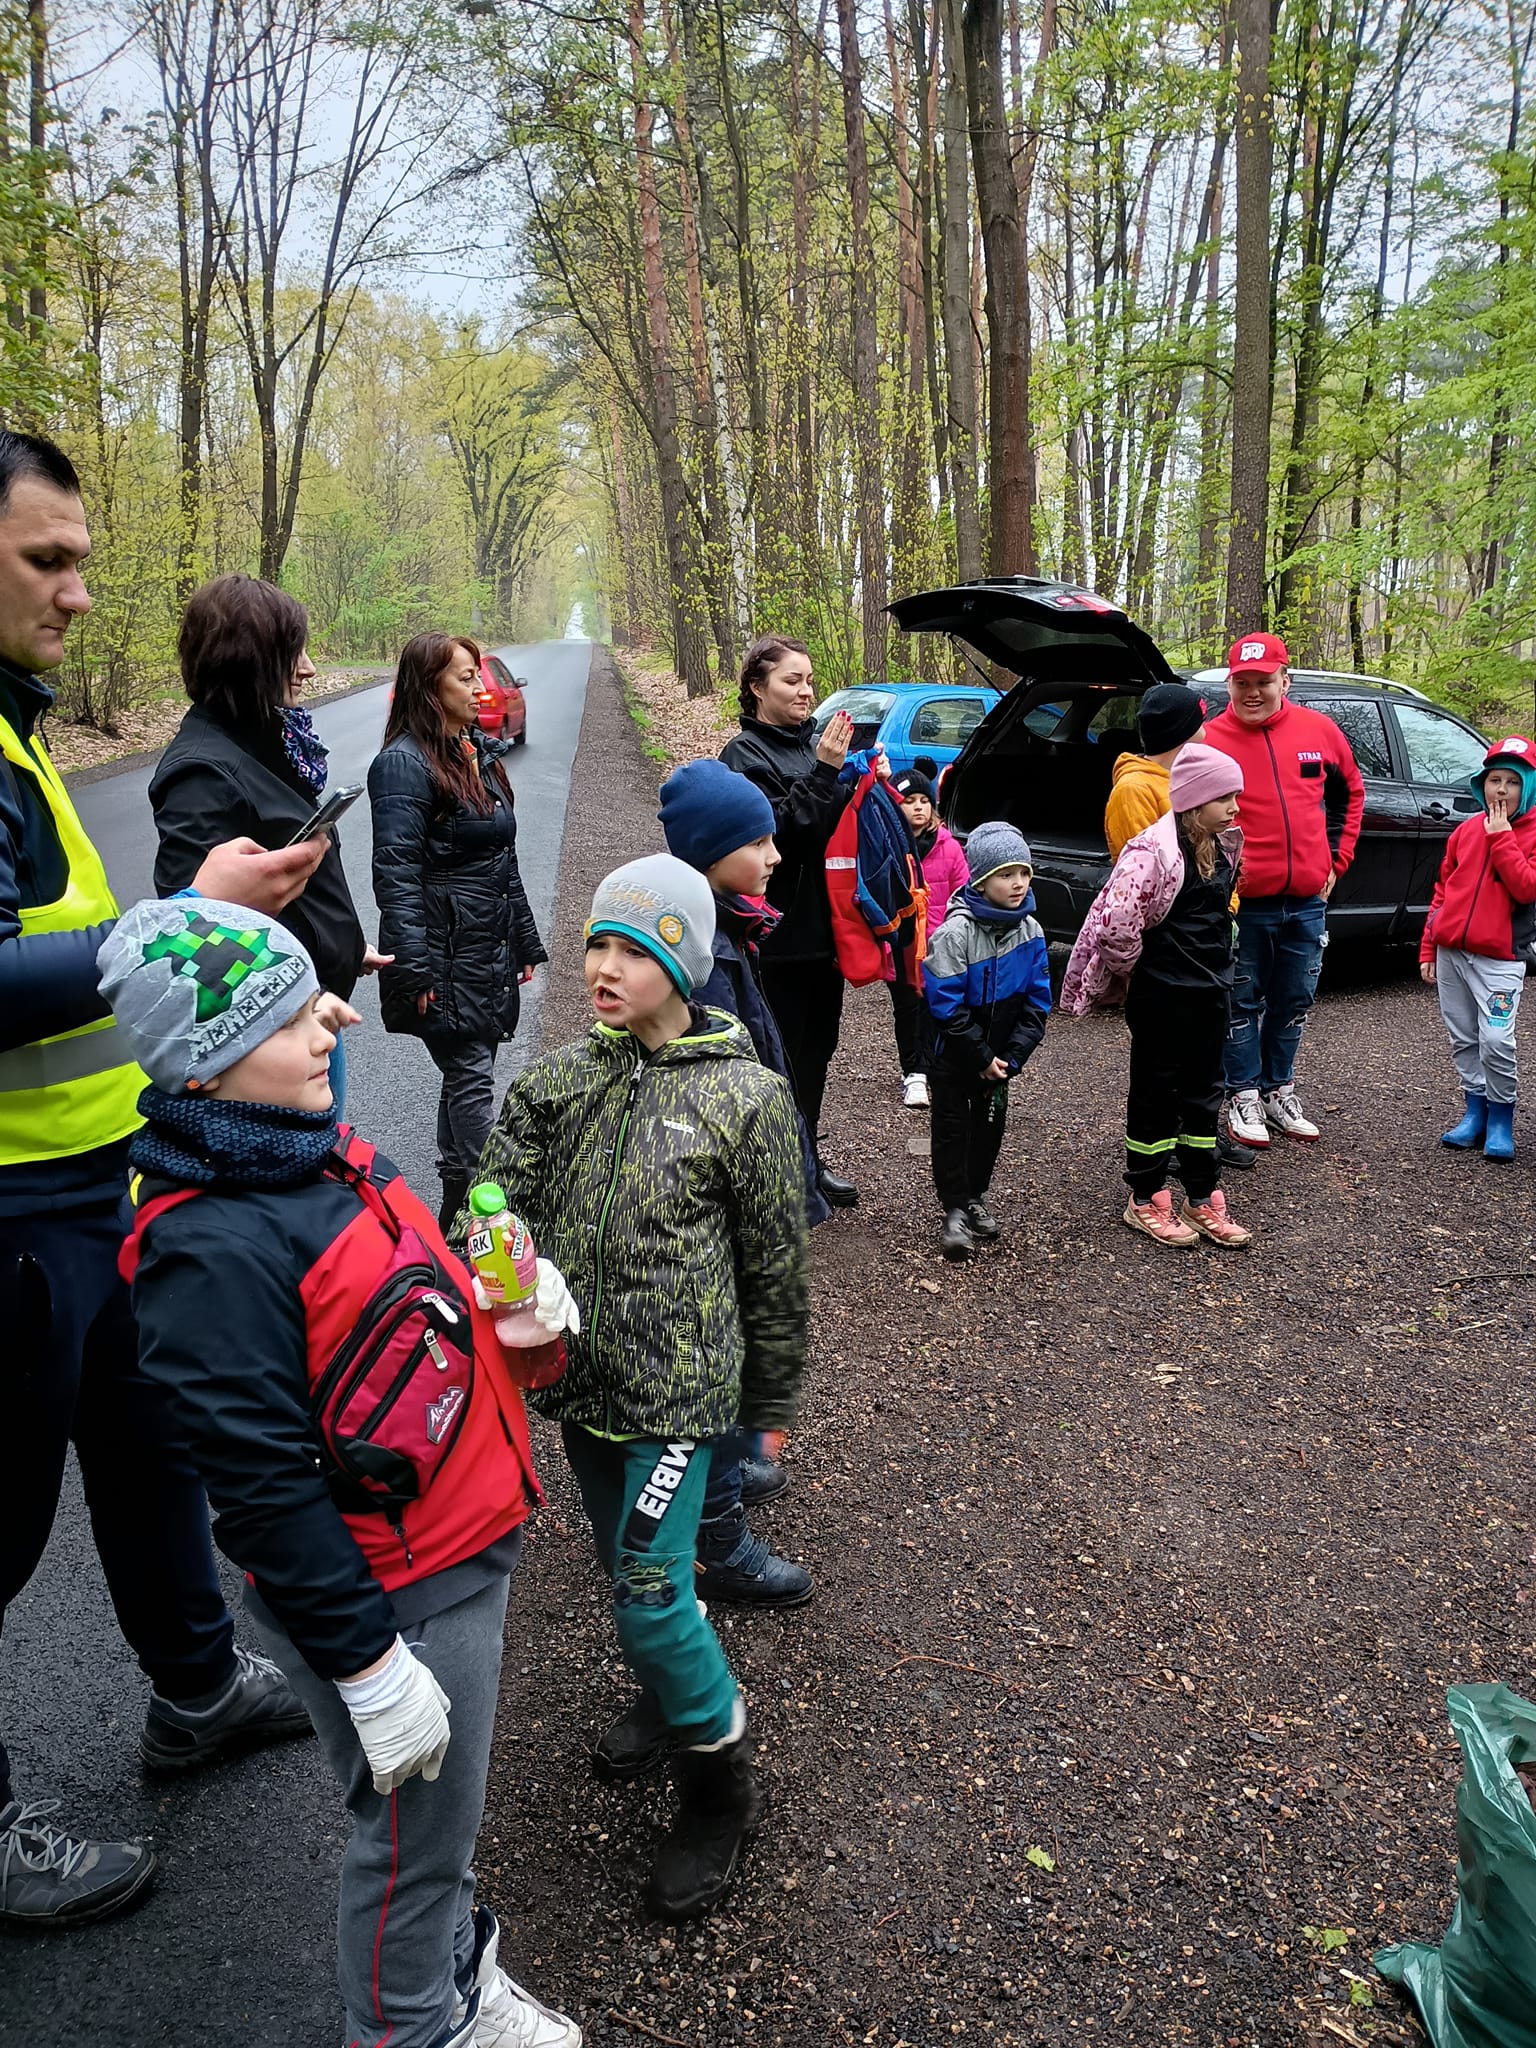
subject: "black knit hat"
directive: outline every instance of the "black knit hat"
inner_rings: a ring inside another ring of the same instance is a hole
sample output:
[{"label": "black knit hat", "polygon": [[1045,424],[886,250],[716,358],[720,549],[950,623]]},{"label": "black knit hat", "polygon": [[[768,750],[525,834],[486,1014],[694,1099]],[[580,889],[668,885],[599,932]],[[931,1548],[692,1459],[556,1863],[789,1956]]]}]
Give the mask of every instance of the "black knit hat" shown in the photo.
[{"label": "black knit hat", "polygon": [[1198,693],[1185,685],[1174,683],[1153,686],[1141,697],[1137,721],[1142,748],[1148,755],[1165,752],[1192,739],[1206,720],[1206,707]]},{"label": "black knit hat", "polygon": [[914,769],[901,772],[892,778],[890,786],[900,801],[912,795],[927,798],[930,803],[935,799],[932,781],[924,774]]}]

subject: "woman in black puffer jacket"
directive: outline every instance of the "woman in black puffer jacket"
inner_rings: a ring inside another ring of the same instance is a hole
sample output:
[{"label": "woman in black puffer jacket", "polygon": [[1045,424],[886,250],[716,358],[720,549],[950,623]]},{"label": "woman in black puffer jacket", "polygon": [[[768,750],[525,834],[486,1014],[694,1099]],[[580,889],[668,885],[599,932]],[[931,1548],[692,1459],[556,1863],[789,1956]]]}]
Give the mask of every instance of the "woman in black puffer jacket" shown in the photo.
[{"label": "woman in black puffer jacket", "polygon": [[477,728],[480,650],[470,639],[430,632],[417,637],[402,651],[382,750],[370,767],[368,785],[373,817],[373,877],[382,949],[395,963],[381,974],[381,1010],[386,1031],[420,1036],[442,1076],[437,1132],[445,1224],[460,1208],[494,1118],[494,1069],[497,1046],[515,1034],[521,989],[546,956],[528,904],[518,866],[513,796],[502,765],[500,743],[486,741]]},{"label": "woman in black puffer jacket", "polygon": [[818,736],[812,721],[815,703],[811,658],[803,643],[771,634],[758,639],[745,651],[739,680],[741,732],[724,746],[720,759],[757,785],[773,807],[775,841],[782,858],[769,884],[768,899],[782,917],[760,951],[759,980],[782,1037],[796,1099],[818,1158],[818,1186],[831,1206],[849,1206],[858,1200],[856,1185],[820,1164],[818,1132],[829,1067],[838,1042],[845,984],[836,955],[825,874],[826,847],[852,793],[839,779],[854,727],[846,712],[837,711]]}]

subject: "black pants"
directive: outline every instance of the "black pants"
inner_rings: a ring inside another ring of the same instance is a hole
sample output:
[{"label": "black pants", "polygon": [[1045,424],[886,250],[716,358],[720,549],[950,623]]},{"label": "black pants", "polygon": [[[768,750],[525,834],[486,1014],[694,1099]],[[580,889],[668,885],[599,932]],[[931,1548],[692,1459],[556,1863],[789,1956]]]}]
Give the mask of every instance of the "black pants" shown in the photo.
[{"label": "black pants", "polygon": [[776,962],[760,961],[760,986],[779,1027],[796,1099],[810,1136],[819,1153],[818,1133],[828,1071],[838,1043],[845,984],[836,959]]},{"label": "black pants", "polygon": [[1224,1093],[1223,1070],[1230,1011],[1228,991],[1178,991],[1133,983],[1126,1002],[1126,1020],[1132,1036],[1126,1123],[1126,1180],[1136,1201],[1143,1203],[1164,1186],[1175,1152],[1186,1195],[1193,1201],[1206,1201],[1219,1182],[1216,1142]]},{"label": "black pants", "polygon": [[924,995],[899,976],[889,984],[900,1067],[903,1075],[929,1071],[932,1034],[931,1016]]},{"label": "black pants", "polygon": [[[4,1515],[0,1519],[0,1615],[28,1583],[44,1552],[54,1522],[69,1443],[75,1444],[96,1547],[123,1634],[158,1692],[172,1699],[192,1699],[218,1688],[234,1671],[232,1622],[223,1599],[212,1549],[206,1500],[191,1463],[178,1447],[160,1392],[141,1374],[129,1297],[114,1264],[129,1221],[123,1208],[0,1220],[0,1395],[9,1452]],[[218,1342],[219,1315],[238,1312],[239,1303],[220,1302],[217,1275],[210,1275],[208,1341]],[[0,1745],[0,1807],[10,1798],[8,1758]]]},{"label": "black pants", "polygon": [[1006,1128],[1007,1084],[957,1074],[938,1062],[930,1075],[931,1111],[931,1165],[939,1204],[946,1212],[987,1194]]}]

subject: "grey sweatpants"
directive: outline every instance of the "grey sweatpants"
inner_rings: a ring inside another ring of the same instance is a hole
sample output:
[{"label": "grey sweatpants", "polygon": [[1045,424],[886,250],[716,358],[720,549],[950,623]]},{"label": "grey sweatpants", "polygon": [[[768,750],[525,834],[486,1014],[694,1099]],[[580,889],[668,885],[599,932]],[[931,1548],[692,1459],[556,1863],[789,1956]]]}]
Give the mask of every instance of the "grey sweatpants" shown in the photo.
[{"label": "grey sweatpants", "polygon": [[1525,976],[1524,962],[1499,960],[1441,947],[1436,952],[1436,986],[1458,1076],[1464,1090],[1500,1104],[1513,1103],[1517,1097],[1517,1067],[1515,1027]]},{"label": "grey sweatpants", "polygon": [[250,1616],[267,1652],[280,1665],[309,1714],[354,1820],[343,1863],[338,1906],[338,1973],[350,2048],[436,2048],[448,2032],[455,2001],[471,1989],[475,1881],[470,1866],[482,1817],[510,1579],[504,1575],[460,1603],[401,1630],[449,1697],[451,1737],[439,1778],[430,1785],[417,1774],[387,1798],[378,1795],[351,1720],[334,1685],[316,1675],[287,1636]]}]

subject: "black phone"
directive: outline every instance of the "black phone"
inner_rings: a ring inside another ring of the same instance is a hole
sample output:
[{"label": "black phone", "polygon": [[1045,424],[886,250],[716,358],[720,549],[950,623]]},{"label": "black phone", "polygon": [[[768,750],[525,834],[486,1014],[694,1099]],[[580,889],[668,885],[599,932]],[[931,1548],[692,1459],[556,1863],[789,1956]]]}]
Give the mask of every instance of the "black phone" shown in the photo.
[{"label": "black phone", "polygon": [[339,788],[327,795],[302,826],[298,828],[286,844],[292,846],[326,833],[364,792],[365,785],[358,784]]}]

